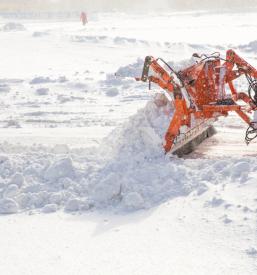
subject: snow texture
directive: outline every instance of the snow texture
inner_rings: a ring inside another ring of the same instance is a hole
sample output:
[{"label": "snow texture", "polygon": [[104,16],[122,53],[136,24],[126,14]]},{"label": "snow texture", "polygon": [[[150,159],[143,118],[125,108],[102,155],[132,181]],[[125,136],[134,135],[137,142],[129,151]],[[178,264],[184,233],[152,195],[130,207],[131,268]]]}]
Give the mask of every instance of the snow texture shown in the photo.
[{"label": "snow texture", "polygon": [[[118,13],[90,14],[90,23],[84,27],[78,20],[78,14],[54,19],[51,14],[5,14],[0,19],[1,59],[0,76],[0,191],[1,237],[0,274],[79,274],[134,274],[165,275],[172,274],[256,274],[257,150],[257,142],[246,146],[243,141],[246,125],[233,114],[215,123],[217,134],[197,148],[194,153],[184,158],[165,156],[162,148],[163,138],[172,116],[172,106],[158,107],[159,88],[152,83],[152,91],[147,91],[148,84],[135,81],[135,77],[140,77],[145,56],[161,57],[177,71],[196,62],[191,57],[194,52],[210,54],[219,51],[224,58],[227,49],[232,48],[257,68],[256,30],[256,12],[246,13],[210,13],[202,11],[185,13],[123,14]],[[242,78],[235,83],[238,90],[247,92],[247,82]],[[77,255],[77,259],[72,266],[69,261]]]},{"label": "snow texture", "polygon": [[7,32],[20,31],[24,31],[26,30],[23,24],[15,22],[8,22],[10,23],[6,23],[2,28],[2,31]]},{"label": "snow texture", "polygon": [[[67,153],[67,148],[58,147],[55,151],[64,155],[59,160],[52,156],[37,154],[31,156],[29,163],[26,159],[15,159],[7,155],[2,155],[0,165],[2,187],[1,188],[1,213],[11,213],[19,211],[36,209],[45,213],[54,212],[62,207],[66,212],[85,211],[91,208],[114,208],[129,211],[152,207],[171,199],[182,196],[187,196],[194,190],[200,195],[209,189],[207,182],[214,184],[229,183],[247,184],[255,177],[256,173],[252,167],[257,166],[255,158],[217,160],[201,160],[179,159],[174,156],[171,160],[163,154],[162,147],[163,136],[172,115],[172,109],[168,106],[158,107],[154,100],[150,102],[127,122],[113,131],[104,141],[96,152],[88,156],[89,160],[85,162]],[[206,207],[219,207],[226,202],[222,199],[215,197],[206,203]]]}]

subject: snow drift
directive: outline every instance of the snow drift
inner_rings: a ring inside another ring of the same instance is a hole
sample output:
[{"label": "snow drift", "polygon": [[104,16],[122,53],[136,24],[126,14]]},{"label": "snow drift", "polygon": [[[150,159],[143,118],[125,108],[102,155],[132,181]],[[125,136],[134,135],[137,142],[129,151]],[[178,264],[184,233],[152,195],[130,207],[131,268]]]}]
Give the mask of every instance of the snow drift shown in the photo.
[{"label": "snow drift", "polygon": [[105,208],[116,209],[116,211],[131,211],[146,208],[150,208],[178,196],[186,196],[194,191],[200,195],[213,185],[230,183],[245,184],[251,184],[257,173],[257,161],[253,158],[238,159],[208,160],[180,159],[175,157],[170,159],[163,154],[162,147],[162,138],[173,111],[167,107],[158,108],[152,100],[127,122],[112,132],[105,140],[95,154],[92,149],[82,153],[66,152],[70,149],[60,151],[59,155],[47,153],[43,148],[37,148],[27,154],[15,156],[1,154],[0,159],[0,213],[5,214],[31,210],[40,211],[45,213],[54,212],[61,208],[68,212],[79,211],[85,211],[92,208],[99,209]]},{"label": "snow drift", "polygon": [[1,30],[6,32],[15,31],[24,31],[26,30],[23,24],[15,22],[11,22],[7,23],[3,26]]}]

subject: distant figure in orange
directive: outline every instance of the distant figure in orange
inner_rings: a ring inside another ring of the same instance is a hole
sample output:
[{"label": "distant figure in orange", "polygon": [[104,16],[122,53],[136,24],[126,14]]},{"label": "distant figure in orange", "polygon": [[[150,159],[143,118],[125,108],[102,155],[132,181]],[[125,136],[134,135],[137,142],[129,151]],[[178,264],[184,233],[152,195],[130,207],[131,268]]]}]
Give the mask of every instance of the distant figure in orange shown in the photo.
[{"label": "distant figure in orange", "polygon": [[81,12],[80,19],[81,20],[83,25],[86,25],[88,22],[87,18],[87,14],[85,12]]}]

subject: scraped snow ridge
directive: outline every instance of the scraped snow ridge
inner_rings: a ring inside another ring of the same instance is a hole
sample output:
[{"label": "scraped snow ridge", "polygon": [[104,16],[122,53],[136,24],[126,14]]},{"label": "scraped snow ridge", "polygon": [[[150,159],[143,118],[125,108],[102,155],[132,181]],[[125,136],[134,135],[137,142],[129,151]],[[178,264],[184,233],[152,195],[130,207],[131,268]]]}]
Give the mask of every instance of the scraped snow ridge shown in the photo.
[{"label": "scraped snow ridge", "polygon": [[0,82],[0,93],[5,92],[9,92],[10,90],[10,89],[9,85],[5,84],[1,84]]},{"label": "scraped snow ridge", "polygon": [[46,31],[36,31],[31,35],[34,37],[38,38],[39,37],[43,37],[48,35],[50,34]]},{"label": "scraped snow ridge", "polygon": [[26,30],[23,24],[15,22],[8,22],[10,23],[6,23],[2,28],[2,31],[8,32],[11,31],[24,31]]},{"label": "scraped snow ridge", "polygon": [[57,79],[55,79],[48,77],[41,76],[37,76],[33,78],[30,82],[30,84],[38,84],[53,83],[57,83],[55,82],[62,83],[68,81],[66,77],[65,76],[61,76]]},{"label": "scraped snow ridge", "polygon": [[140,58],[138,58],[137,61],[132,64],[131,64],[124,66],[120,67],[116,72],[117,76],[128,77],[130,77],[141,76],[142,72],[143,64],[144,64],[144,60]]},{"label": "scraped snow ridge", "polygon": [[[136,45],[141,46],[139,45],[146,46],[150,46],[149,42],[148,41],[139,39],[131,38],[117,36],[117,37],[102,36],[88,35],[87,36],[81,35],[74,35],[76,36],[71,36],[71,41],[73,42],[86,43],[90,42],[91,43],[106,43],[120,45]],[[159,46],[159,42],[154,44],[158,44]]]},{"label": "scraped snow ridge", "polygon": [[208,50],[209,48],[218,47],[221,49],[225,49],[224,48],[220,46],[208,45],[209,44],[203,45],[190,43],[180,42],[160,41],[152,40],[148,40],[133,38],[119,36],[97,35],[71,35],[70,38],[71,42],[82,43],[88,43],[108,45],[125,46],[149,47],[153,47],[169,49],[174,49],[172,50],[181,49],[191,51],[194,49],[197,50],[201,49],[204,51]]},{"label": "scraped snow ridge", "polygon": [[257,50],[257,40],[255,40],[250,42],[247,44],[241,45],[240,44],[239,49],[249,52],[256,52]]}]

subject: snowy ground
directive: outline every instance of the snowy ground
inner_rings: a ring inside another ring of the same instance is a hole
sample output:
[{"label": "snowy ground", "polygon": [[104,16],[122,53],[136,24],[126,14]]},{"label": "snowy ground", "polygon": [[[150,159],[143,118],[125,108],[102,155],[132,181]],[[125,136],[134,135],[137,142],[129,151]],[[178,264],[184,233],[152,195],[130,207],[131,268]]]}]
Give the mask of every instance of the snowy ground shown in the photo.
[{"label": "snowy ground", "polygon": [[[112,13],[93,15],[88,26],[84,28],[76,21],[9,20],[0,18],[0,103],[2,111],[0,115],[0,205],[1,218],[0,235],[0,274],[141,274],[257,274],[257,143],[246,146],[243,141],[246,126],[233,115],[217,123],[218,134],[201,145],[192,155],[185,159],[169,159],[163,156],[161,149],[162,138],[170,119],[150,101],[152,97],[144,84],[135,82],[133,77],[141,75],[143,58],[147,55],[160,56],[180,67],[191,62],[190,57],[194,52],[209,53],[219,50],[223,55],[228,48],[234,48],[253,65],[257,66],[256,13],[240,14],[177,13],[160,15],[133,15]],[[238,87],[245,88],[245,82],[238,82]]]}]

